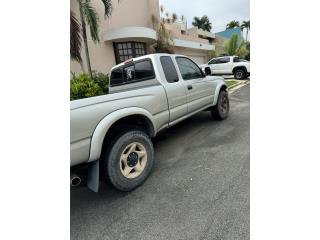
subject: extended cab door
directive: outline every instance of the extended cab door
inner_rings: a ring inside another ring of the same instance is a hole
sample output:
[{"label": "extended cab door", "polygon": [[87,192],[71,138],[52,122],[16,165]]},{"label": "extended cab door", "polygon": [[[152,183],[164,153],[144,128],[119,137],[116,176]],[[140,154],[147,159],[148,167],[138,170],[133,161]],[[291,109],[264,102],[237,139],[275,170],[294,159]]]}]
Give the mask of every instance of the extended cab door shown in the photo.
[{"label": "extended cab door", "polygon": [[212,81],[207,80],[206,77],[201,70],[198,65],[188,58],[184,57],[176,57],[176,62],[180,71],[181,77],[183,80],[185,88],[187,92],[188,114],[194,112],[200,109],[213,103],[214,91]]},{"label": "extended cab door", "polygon": [[163,72],[166,81],[162,81],[167,95],[169,111],[170,115],[170,122],[173,122],[187,115],[188,110],[187,107],[187,91],[183,82],[183,80],[179,79],[178,73],[171,56],[160,56],[160,60]]}]

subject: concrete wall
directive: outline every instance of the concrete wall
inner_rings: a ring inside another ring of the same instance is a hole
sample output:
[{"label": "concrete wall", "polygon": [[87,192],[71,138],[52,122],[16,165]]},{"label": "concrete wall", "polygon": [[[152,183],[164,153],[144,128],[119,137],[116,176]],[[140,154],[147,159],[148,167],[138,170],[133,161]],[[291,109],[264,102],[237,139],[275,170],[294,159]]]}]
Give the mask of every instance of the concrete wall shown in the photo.
[{"label": "concrete wall", "polygon": [[[204,51],[195,49],[184,48],[180,47],[175,47],[175,52],[176,54],[180,54],[185,55],[191,58],[196,62],[199,64],[202,64],[207,62],[208,60],[208,51]],[[202,58],[203,60],[203,62],[198,62],[197,60],[198,58]]]}]

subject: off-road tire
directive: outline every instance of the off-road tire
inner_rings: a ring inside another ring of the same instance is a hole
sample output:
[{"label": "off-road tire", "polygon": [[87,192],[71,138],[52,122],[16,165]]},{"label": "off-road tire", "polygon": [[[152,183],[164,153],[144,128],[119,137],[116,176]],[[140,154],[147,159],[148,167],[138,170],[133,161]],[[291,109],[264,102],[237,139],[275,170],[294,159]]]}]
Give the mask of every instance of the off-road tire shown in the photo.
[{"label": "off-road tire", "polygon": [[[221,90],[218,97],[217,104],[215,105],[211,111],[212,117],[217,120],[223,120],[227,118],[228,117],[229,109],[229,99],[228,94],[225,90]],[[221,104],[226,104],[226,108],[225,110],[225,105],[223,109]]]},{"label": "off-road tire", "polygon": [[[130,191],[136,188],[142,184],[147,178],[151,172],[154,162],[154,150],[152,142],[149,136],[145,132],[138,130],[131,130],[122,133],[117,136],[111,143],[107,148],[102,161],[102,172],[106,181],[111,183],[115,188],[121,191]],[[131,179],[125,177],[122,173],[119,166],[120,157],[125,148],[132,142],[138,142],[143,145],[146,151],[147,157],[147,162],[144,169],[138,177]]]},{"label": "off-road tire", "polygon": [[236,69],[234,72],[234,78],[238,80],[240,80],[245,79],[247,74],[245,70],[243,69]]}]

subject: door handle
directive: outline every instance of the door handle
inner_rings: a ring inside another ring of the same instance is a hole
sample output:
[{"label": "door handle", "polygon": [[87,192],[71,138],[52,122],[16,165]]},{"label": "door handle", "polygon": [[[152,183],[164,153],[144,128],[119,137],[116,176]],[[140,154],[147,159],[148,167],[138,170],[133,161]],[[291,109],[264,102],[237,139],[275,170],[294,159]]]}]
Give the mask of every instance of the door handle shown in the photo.
[{"label": "door handle", "polygon": [[189,90],[191,90],[193,88],[192,85],[188,85],[187,88]]}]

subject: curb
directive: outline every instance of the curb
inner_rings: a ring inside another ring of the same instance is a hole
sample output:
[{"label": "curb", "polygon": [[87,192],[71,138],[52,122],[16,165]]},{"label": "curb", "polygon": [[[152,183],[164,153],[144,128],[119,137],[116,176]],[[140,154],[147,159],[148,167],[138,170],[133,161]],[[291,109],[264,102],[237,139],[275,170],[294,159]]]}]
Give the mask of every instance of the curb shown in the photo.
[{"label": "curb", "polygon": [[229,94],[232,94],[233,93],[242,87],[246,86],[246,85],[250,84],[250,80],[246,80],[246,81],[233,85],[230,89],[229,87]]}]

